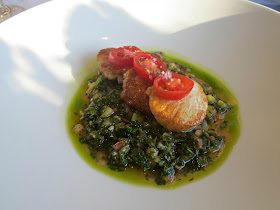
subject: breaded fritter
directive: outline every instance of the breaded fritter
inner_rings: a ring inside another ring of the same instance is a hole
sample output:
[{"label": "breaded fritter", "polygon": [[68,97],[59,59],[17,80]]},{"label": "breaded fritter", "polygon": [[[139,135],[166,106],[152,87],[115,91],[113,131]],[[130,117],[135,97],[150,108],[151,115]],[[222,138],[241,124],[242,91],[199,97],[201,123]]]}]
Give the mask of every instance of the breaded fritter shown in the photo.
[{"label": "breaded fritter", "polygon": [[125,102],[128,105],[143,113],[150,115],[151,115],[151,113],[149,105],[149,97],[146,93],[147,88],[153,85],[153,83],[149,82],[146,81],[139,76],[138,75],[134,70],[135,69],[129,69],[124,75],[123,86],[123,90],[121,96],[121,97]]},{"label": "breaded fritter", "polygon": [[162,126],[171,131],[175,131],[177,132],[190,130],[194,127],[202,122],[206,115],[207,110],[208,106],[208,102],[207,97],[203,91],[202,87],[198,83],[194,81],[194,86],[190,93],[187,96],[180,100],[170,100],[162,98],[156,91],[153,86],[148,88],[146,92],[149,96],[149,105],[152,113],[156,119]]},{"label": "breaded fritter", "polygon": [[122,81],[123,79],[123,74],[130,69],[132,69],[132,67],[121,68],[113,66],[113,65],[109,63],[108,58],[110,51],[111,50],[116,48],[107,48],[105,49],[100,50],[97,56],[97,61],[99,68],[101,74],[106,78],[110,80],[115,80]]}]

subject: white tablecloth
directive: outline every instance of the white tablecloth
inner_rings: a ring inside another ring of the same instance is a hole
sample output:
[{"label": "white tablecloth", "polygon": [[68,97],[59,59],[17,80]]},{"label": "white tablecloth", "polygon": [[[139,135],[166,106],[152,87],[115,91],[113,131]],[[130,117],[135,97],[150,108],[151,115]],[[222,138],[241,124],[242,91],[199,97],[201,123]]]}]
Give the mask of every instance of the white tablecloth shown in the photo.
[{"label": "white tablecloth", "polygon": [[[23,7],[25,9],[29,9],[33,7],[49,1],[52,1],[50,0],[2,0],[8,5],[17,5]],[[248,0],[250,1],[261,4],[263,5],[279,11],[280,11],[280,0]]]},{"label": "white tablecloth", "polygon": [[29,9],[33,7],[49,1],[51,0],[4,0],[2,1],[8,5],[17,5],[23,7],[25,9]]},{"label": "white tablecloth", "polygon": [[[46,2],[50,1],[52,0],[3,0],[6,4],[11,5],[18,5],[26,9],[29,9],[33,7]],[[272,6],[279,5],[280,7],[280,0],[248,0],[254,2],[268,6]]]}]

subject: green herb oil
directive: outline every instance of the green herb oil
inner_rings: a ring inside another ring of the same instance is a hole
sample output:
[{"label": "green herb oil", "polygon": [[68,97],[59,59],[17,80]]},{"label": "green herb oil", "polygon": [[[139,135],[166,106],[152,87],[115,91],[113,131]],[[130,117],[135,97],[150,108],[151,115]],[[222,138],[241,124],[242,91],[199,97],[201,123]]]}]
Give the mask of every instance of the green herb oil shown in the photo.
[{"label": "green herb oil", "polygon": [[[82,159],[92,168],[111,177],[126,183],[148,187],[151,187],[163,189],[173,189],[194,182],[211,174],[219,168],[226,160],[230,154],[240,135],[241,127],[238,102],[236,98],[231,90],[222,78],[211,70],[206,70],[205,66],[202,68],[199,66],[179,58],[166,55],[164,57],[176,62],[188,66],[196,77],[203,80],[210,85],[215,93],[219,94],[220,97],[228,102],[233,106],[232,110],[228,113],[226,118],[227,124],[226,128],[231,137],[231,141],[227,142],[221,157],[212,164],[201,171],[196,172],[193,174],[187,174],[181,179],[172,184],[166,185],[157,185],[156,182],[149,180],[149,174],[139,170],[135,170],[131,168],[127,168],[126,170],[121,172],[112,170],[104,166],[99,164],[100,161],[104,161],[102,157],[99,157],[95,160],[91,157],[84,145],[80,143],[78,135],[72,131],[73,126],[79,121],[79,111],[83,109],[85,105],[84,93],[87,88],[87,79],[91,78],[97,74],[97,68],[95,59],[87,63],[81,71],[89,73],[78,89],[70,102],[66,115],[66,125],[69,137],[74,147]],[[93,65],[95,70],[93,72]]]}]

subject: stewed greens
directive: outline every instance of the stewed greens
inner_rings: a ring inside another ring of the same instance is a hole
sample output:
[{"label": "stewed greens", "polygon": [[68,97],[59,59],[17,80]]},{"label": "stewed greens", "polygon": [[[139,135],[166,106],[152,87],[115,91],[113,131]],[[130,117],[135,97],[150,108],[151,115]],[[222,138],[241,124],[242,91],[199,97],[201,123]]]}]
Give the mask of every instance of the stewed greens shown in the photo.
[{"label": "stewed greens", "polygon": [[169,71],[181,74],[186,75],[195,80],[202,86],[204,91],[207,96],[209,105],[205,120],[191,131],[187,132],[172,132],[165,129],[151,116],[146,116],[133,109],[123,102],[121,98],[122,85],[115,81],[108,80],[99,75],[89,80],[86,94],[88,101],[83,110],[80,110],[80,118],[73,130],[78,133],[80,142],[87,145],[92,158],[96,158],[101,153],[105,159],[106,164],[111,170],[123,171],[127,168],[132,168],[146,172],[157,184],[164,185],[173,182],[183,176],[203,169],[213,163],[221,154],[227,140],[223,130],[227,127],[227,122],[224,117],[232,108],[229,104],[218,97],[213,91],[209,84],[195,77],[189,68],[183,65],[164,59],[160,53],[156,53],[165,63]]}]

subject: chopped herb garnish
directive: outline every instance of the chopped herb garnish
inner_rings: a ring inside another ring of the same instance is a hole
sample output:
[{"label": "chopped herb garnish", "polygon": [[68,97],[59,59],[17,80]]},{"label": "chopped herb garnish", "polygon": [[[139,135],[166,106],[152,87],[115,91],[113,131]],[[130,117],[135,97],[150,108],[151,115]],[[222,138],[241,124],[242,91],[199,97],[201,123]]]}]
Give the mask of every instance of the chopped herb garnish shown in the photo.
[{"label": "chopped herb garnish", "polygon": [[[89,80],[86,94],[89,98],[89,102],[82,111],[79,123],[82,126],[79,132],[80,138],[80,142],[87,145],[92,158],[96,159],[98,153],[102,153],[102,158],[106,161],[109,168],[118,171],[124,171],[128,167],[137,170],[141,170],[146,172],[145,178],[150,181],[150,177],[154,177],[155,182],[159,185],[164,185],[172,181],[178,176],[178,180],[182,179],[178,175],[187,176],[188,173],[192,173],[204,169],[215,161],[214,157],[223,150],[226,138],[218,133],[227,126],[227,121],[223,120],[223,115],[230,110],[230,105],[226,102],[222,101],[213,91],[209,85],[202,81],[200,84],[203,88],[204,92],[208,95],[209,104],[206,119],[192,131],[176,133],[168,131],[155,121],[153,117],[144,115],[130,107],[121,99],[122,85],[115,81],[107,80],[100,75]],[[190,74],[190,68],[167,60],[162,57],[162,53],[156,53],[157,56],[161,57],[170,71],[188,76],[195,79],[195,76]],[[189,179],[191,182],[194,178]]]}]

